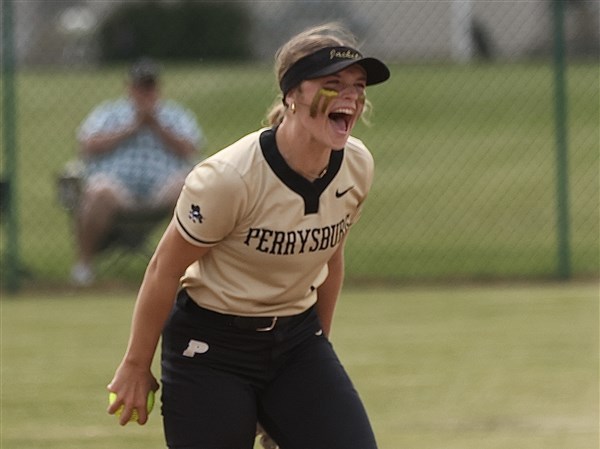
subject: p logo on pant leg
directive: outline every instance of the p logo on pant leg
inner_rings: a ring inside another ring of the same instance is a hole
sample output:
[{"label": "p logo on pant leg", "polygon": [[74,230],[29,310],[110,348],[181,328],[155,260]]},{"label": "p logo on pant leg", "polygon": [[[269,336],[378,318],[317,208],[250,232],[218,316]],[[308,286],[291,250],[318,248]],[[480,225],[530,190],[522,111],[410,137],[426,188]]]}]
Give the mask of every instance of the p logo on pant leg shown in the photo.
[{"label": "p logo on pant leg", "polygon": [[197,354],[201,354],[206,353],[209,349],[209,345],[204,342],[191,339],[188,344],[188,347],[184,350],[183,355],[187,357],[193,358]]}]

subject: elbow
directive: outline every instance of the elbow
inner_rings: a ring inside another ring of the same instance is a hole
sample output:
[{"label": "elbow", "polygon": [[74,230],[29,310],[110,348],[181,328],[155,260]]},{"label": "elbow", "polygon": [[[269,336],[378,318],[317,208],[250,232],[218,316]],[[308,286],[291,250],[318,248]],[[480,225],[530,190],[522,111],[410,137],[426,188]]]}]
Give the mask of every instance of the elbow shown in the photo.
[{"label": "elbow", "polygon": [[182,146],[182,152],[183,156],[189,159],[194,157],[199,151],[199,149],[197,145],[191,142],[186,141]]},{"label": "elbow", "polygon": [[185,270],[180,270],[177,264],[169,263],[166,257],[161,257],[159,251],[156,251],[151,258],[146,269],[145,278],[155,279],[166,284],[178,284]]}]

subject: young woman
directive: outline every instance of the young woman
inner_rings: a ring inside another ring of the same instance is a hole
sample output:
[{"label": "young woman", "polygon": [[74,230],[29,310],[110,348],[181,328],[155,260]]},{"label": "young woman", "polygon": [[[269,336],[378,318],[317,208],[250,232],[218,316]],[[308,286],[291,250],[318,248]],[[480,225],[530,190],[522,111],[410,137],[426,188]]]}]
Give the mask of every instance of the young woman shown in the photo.
[{"label": "young woman", "polygon": [[140,425],[146,422],[146,394],[159,386],[149,368],[162,332],[162,409],[167,446],[172,449],[252,449],[258,421],[282,449],[376,449],[376,443],[364,406],[328,340],[336,302],[342,285],[344,266],[343,246],[350,228],[357,220],[373,179],[373,159],[363,143],[349,135],[365,108],[365,87],[389,79],[389,70],[379,59],[363,57],[355,47],[354,38],[335,23],[308,30],[292,38],[276,54],[276,71],[282,96],[268,115],[272,127],[253,132],[199,164],[187,178],[173,216],[148,267],[137,298],[128,349],[108,388],[118,398],[108,409],[109,414],[124,406],[119,422],[126,425],[134,408],[138,410]]}]

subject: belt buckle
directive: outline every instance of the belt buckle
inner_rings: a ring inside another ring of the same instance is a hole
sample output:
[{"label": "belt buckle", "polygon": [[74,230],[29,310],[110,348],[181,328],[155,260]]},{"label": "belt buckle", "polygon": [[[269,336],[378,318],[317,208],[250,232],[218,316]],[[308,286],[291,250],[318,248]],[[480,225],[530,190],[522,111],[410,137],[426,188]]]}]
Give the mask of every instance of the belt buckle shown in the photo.
[{"label": "belt buckle", "polygon": [[266,327],[256,329],[257,332],[267,332],[273,330],[275,326],[278,319],[278,317],[274,316],[276,317],[272,317],[272,321],[270,325]]}]

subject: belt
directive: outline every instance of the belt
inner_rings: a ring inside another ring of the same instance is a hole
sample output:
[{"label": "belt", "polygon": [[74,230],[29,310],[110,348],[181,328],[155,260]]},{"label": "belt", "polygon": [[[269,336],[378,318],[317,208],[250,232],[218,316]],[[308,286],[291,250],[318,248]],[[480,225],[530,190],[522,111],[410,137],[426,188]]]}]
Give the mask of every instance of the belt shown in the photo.
[{"label": "belt", "polygon": [[191,299],[185,290],[181,290],[177,297],[177,304],[186,311],[194,315],[225,326],[246,330],[261,332],[268,332],[280,327],[285,326],[296,320],[299,320],[311,313],[312,307],[308,309],[300,314],[291,316],[263,316],[259,317],[239,316],[219,313],[199,306],[193,299]]}]

